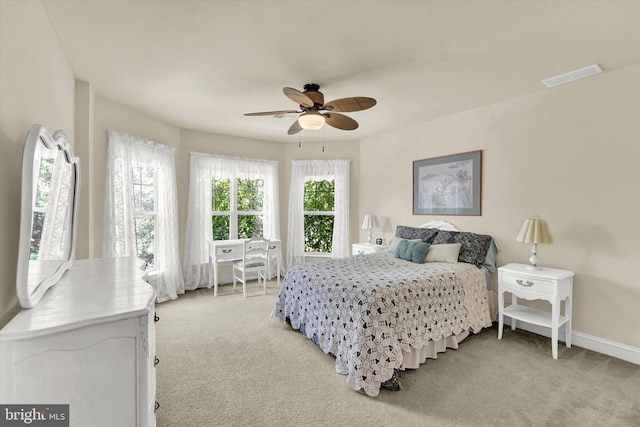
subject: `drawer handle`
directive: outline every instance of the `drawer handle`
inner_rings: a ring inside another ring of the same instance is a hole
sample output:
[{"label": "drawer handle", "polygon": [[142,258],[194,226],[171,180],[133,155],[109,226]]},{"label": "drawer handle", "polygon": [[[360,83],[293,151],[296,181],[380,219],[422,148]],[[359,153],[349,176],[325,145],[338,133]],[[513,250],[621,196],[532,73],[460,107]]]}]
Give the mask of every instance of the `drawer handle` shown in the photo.
[{"label": "drawer handle", "polygon": [[276,246],[269,246],[269,249],[275,249],[278,247]]},{"label": "drawer handle", "polygon": [[156,413],[160,406],[159,402],[157,401],[155,401],[154,413]]},{"label": "drawer handle", "polygon": [[154,322],[157,322],[161,319],[157,316],[158,315],[154,313]]},{"label": "drawer handle", "polygon": [[535,283],[531,281],[526,281],[526,283],[524,283],[524,281],[520,279],[518,279],[517,278],[516,283],[522,286],[529,287],[533,286]]},{"label": "drawer handle", "polygon": [[158,365],[160,362],[160,360],[156,357],[154,357],[155,361],[154,359],[154,367]]},{"label": "drawer handle", "polygon": [[358,254],[364,254],[364,251],[362,250],[358,250]]},{"label": "drawer handle", "polygon": [[230,253],[234,250],[232,249],[222,249],[222,252],[226,254]]}]

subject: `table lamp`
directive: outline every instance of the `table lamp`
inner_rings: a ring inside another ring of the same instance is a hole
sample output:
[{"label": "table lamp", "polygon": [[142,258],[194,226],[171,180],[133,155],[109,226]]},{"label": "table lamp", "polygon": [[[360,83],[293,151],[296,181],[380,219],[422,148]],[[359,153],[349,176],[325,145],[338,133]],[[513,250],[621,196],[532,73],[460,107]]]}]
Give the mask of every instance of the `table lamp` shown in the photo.
[{"label": "table lamp", "polygon": [[369,230],[368,241],[370,243],[372,243],[372,229],[377,228],[379,227],[379,223],[377,218],[376,215],[371,214],[367,214],[364,216],[364,220],[361,228],[367,230]]},{"label": "table lamp", "polygon": [[522,227],[516,239],[518,242],[529,243],[533,243],[532,252],[532,256],[528,259],[531,264],[527,269],[536,270],[542,270],[542,267],[538,267],[537,244],[547,244],[552,243],[552,239],[550,235],[545,221],[535,214],[534,217],[525,219]]}]

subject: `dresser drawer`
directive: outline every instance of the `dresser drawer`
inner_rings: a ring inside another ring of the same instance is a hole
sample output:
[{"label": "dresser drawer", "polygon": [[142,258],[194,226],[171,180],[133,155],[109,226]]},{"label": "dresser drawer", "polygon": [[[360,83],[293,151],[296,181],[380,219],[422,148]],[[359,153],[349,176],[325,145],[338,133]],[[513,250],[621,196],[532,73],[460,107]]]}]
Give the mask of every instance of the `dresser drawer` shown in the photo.
[{"label": "dresser drawer", "polygon": [[218,261],[233,260],[241,259],[243,254],[243,247],[236,245],[230,245],[228,246],[216,246],[215,248],[216,254],[216,258]]},{"label": "dresser drawer", "polygon": [[519,275],[514,275],[507,273],[503,273],[501,284],[506,287],[508,287],[536,292],[540,292],[550,294],[554,292],[556,286],[554,281],[535,278],[526,277]]}]

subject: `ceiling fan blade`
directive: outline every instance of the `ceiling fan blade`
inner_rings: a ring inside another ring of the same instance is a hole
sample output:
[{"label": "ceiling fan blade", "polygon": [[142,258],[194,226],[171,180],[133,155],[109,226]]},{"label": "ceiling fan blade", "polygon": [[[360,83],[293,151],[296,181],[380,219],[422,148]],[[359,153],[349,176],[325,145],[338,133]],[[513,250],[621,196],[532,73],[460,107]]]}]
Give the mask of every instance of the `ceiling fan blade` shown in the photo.
[{"label": "ceiling fan blade", "polygon": [[283,92],[286,96],[298,104],[308,107],[314,107],[314,102],[308,96],[296,89],[289,87],[284,87]]},{"label": "ceiling fan blade", "polygon": [[323,114],[326,119],[326,123],[336,128],[343,130],[353,130],[358,128],[358,123],[353,119],[345,115],[337,113],[331,112]]},{"label": "ceiling fan blade", "polygon": [[324,105],[325,108],[330,111],[341,112],[348,112],[359,111],[367,109],[372,107],[376,105],[377,101],[375,99],[367,97],[350,97],[348,98],[337,99],[329,102]]},{"label": "ceiling fan blade", "polygon": [[303,129],[300,125],[297,119],[296,120],[293,124],[292,124],[287,133],[289,134],[287,135],[293,135],[302,131]]},{"label": "ceiling fan blade", "polygon": [[257,116],[274,115],[278,115],[290,113],[301,113],[301,111],[291,110],[282,110],[278,111],[263,112],[247,113],[243,114],[246,116]]}]

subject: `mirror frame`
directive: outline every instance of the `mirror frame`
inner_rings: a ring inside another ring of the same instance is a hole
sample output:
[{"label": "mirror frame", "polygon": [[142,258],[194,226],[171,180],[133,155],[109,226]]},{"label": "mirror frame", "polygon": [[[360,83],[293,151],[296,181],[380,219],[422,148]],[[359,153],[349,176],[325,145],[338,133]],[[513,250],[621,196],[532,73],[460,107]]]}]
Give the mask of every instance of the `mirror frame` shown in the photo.
[{"label": "mirror frame", "polygon": [[[58,282],[62,276],[71,266],[75,258],[76,235],[78,202],[80,190],[80,162],[78,157],[74,156],[72,148],[66,136],[62,130],[57,130],[52,136],[42,125],[34,124],[29,130],[24,147],[22,167],[22,188],[20,236],[17,270],[16,286],[18,299],[23,308],[31,308],[36,306],[47,290]],[[56,269],[53,274],[41,280],[33,289],[29,288],[29,275],[30,247],[32,234],[34,213],[33,208],[35,175],[34,160],[38,144],[42,144],[48,149],[56,149],[62,151],[66,162],[71,166],[73,174],[73,187],[70,194],[71,224],[71,239],[68,257]]]}]

